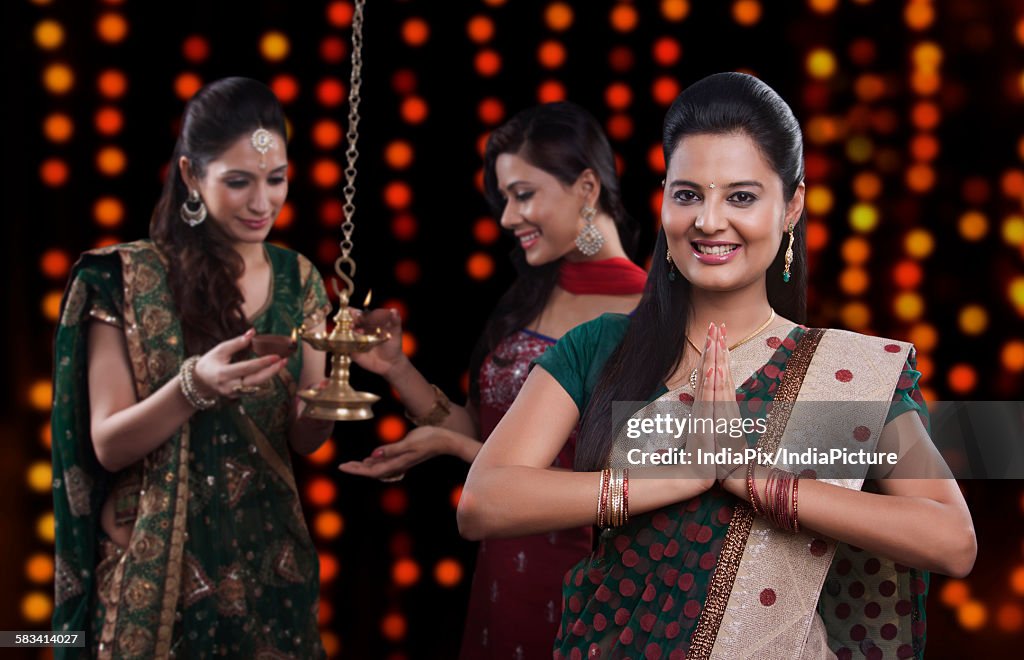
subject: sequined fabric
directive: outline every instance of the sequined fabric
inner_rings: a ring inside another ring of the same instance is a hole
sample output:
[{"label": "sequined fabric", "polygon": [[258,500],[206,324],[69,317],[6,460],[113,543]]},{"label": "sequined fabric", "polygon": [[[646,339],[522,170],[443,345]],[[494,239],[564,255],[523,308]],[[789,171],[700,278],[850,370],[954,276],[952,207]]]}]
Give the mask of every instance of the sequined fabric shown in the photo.
[{"label": "sequined fabric", "polygon": [[[560,586],[567,569],[591,551],[591,529],[587,527],[512,539],[495,539],[482,542],[478,552],[461,655],[463,660],[500,658],[514,660],[528,660],[551,657],[552,642],[557,632],[562,610]],[[532,361],[554,343],[551,339],[521,330],[506,338],[484,360],[480,373],[480,413],[481,437],[486,438],[511,405],[526,379]],[[571,469],[574,457],[575,439],[574,433],[554,461],[553,466]]]}]

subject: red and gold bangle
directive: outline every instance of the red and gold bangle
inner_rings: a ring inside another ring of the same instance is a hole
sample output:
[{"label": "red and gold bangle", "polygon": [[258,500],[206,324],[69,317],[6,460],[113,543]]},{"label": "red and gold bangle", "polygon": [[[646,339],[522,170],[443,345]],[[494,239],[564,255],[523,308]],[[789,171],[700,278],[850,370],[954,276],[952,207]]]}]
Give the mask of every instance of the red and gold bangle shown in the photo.
[{"label": "red and gold bangle", "polygon": [[792,500],[792,511],[793,533],[799,533],[798,506],[798,492],[799,476],[795,476],[793,481]]},{"label": "red and gold bangle", "polygon": [[755,463],[752,462],[747,465],[747,489],[751,505],[756,515],[764,515],[764,510],[762,506],[756,489],[755,472]]},{"label": "red and gold bangle", "polygon": [[611,470],[606,468],[601,472],[601,480],[599,490],[597,520],[597,525],[600,529],[605,527],[605,521],[607,513],[608,492]]},{"label": "red and gold bangle", "polygon": [[629,517],[629,493],[628,468],[623,470],[623,524],[628,523]]}]

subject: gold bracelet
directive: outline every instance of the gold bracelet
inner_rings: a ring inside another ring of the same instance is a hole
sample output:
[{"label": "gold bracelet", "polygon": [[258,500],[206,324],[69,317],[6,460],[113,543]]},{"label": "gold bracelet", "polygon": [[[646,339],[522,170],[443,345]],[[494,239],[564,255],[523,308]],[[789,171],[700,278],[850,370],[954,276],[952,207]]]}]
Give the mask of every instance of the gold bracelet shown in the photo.
[{"label": "gold bracelet", "polygon": [[180,387],[183,394],[193,408],[200,410],[205,410],[211,408],[217,404],[217,397],[206,399],[199,393],[194,381],[194,371],[200,356],[193,356],[186,359],[183,363],[180,370]]},{"label": "gold bracelet", "polygon": [[451,409],[451,403],[447,396],[435,385],[431,385],[435,394],[435,400],[431,409],[425,415],[414,417],[407,410],[405,413],[406,418],[416,426],[439,426],[450,415]]}]

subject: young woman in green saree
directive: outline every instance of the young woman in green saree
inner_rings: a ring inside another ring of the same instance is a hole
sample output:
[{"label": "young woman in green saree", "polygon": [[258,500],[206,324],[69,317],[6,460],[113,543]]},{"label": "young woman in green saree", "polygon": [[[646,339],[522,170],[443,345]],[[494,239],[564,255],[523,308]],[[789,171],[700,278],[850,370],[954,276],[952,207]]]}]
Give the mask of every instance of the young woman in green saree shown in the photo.
[{"label": "young woman in green saree", "polygon": [[163,192],[151,220],[150,239],[85,252],[75,266],[62,305],[55,350],[55,399],[52,419],[56,557],[54,630],[85,630],[88,655],[121,658],[213,657],[302,658],[323,656],[317,624],[318,558],[303,518],[289,452],[311,453],[327,438],[333,424],[303,418],[296,390],[322,381],[326,356],[303,345],[292,357],[254,355],[253,334],[289,335],[299,325],[322,330],[330,308],[319,274],[301,254],[264,243],[287,194],[285,124],[282,109],[270,90],[252,79],[228,78],[207,85],[187,104]]},{"label": "young woman in green saree", "polygon": [[[848,332],[805,327],[806,251],[804,244],[802,135],[789,106],[763,82],[745,74],[729,73],[709,77],[685,89],[668,112],[663,135],[667,177],[655,257],[644,296],[633,318],[610,314],[573,330],[538,360],[520,394],[474,462],[459,507],[460,529],[471,538],[533,533],[593,522],[604,528],[594,553],[565,574],[562,624],[553,648],[555,658],[846,658],[921,657],[924,649],[924,606],[929,570],[962,577],[972,568],[976,552],[972,520],[954,480],[939,478],[895,478],[938,473],[917,381],[912,345]],[[648,401],[644,414],[666,409],[729,420],[745,416],[764,424],[738,447],[723,435],[694,431],[676,442],[690,451],[750,447],[769,452],[842,438],[856,449],[894,448],[902,460],[886,473],[857,470],[818,479],[798,465],[674,466],[648,468],[643,478],[628,479],[629,450],[639,447],[626,433],[613,432],[611,402]],[[582,418],[573,473],[547,470],[552,455]]]}]

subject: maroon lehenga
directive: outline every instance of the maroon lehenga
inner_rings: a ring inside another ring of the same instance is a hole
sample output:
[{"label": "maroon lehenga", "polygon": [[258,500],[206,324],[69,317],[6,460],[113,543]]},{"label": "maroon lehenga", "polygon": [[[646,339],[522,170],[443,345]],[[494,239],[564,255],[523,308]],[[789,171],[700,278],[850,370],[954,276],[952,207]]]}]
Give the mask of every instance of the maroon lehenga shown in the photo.
[{"label": "maroon lehenga", "polygon": [[[550,657],[561,618],[561,588],[566,571],[592,551],[592,532],[590,526],[525,537],[487,540],[480,542],[461,653],[462,660],[501,658],[514,660]],[[479,374],[480,396],[479,406],[481,437],[486,439],[511,405],[526,379],[531,362],[555,342],[552,338],[523,330],[506,337],[486,358]],[[574,432],[553,463],[554,467],[572,470],[576,438]]]}]

